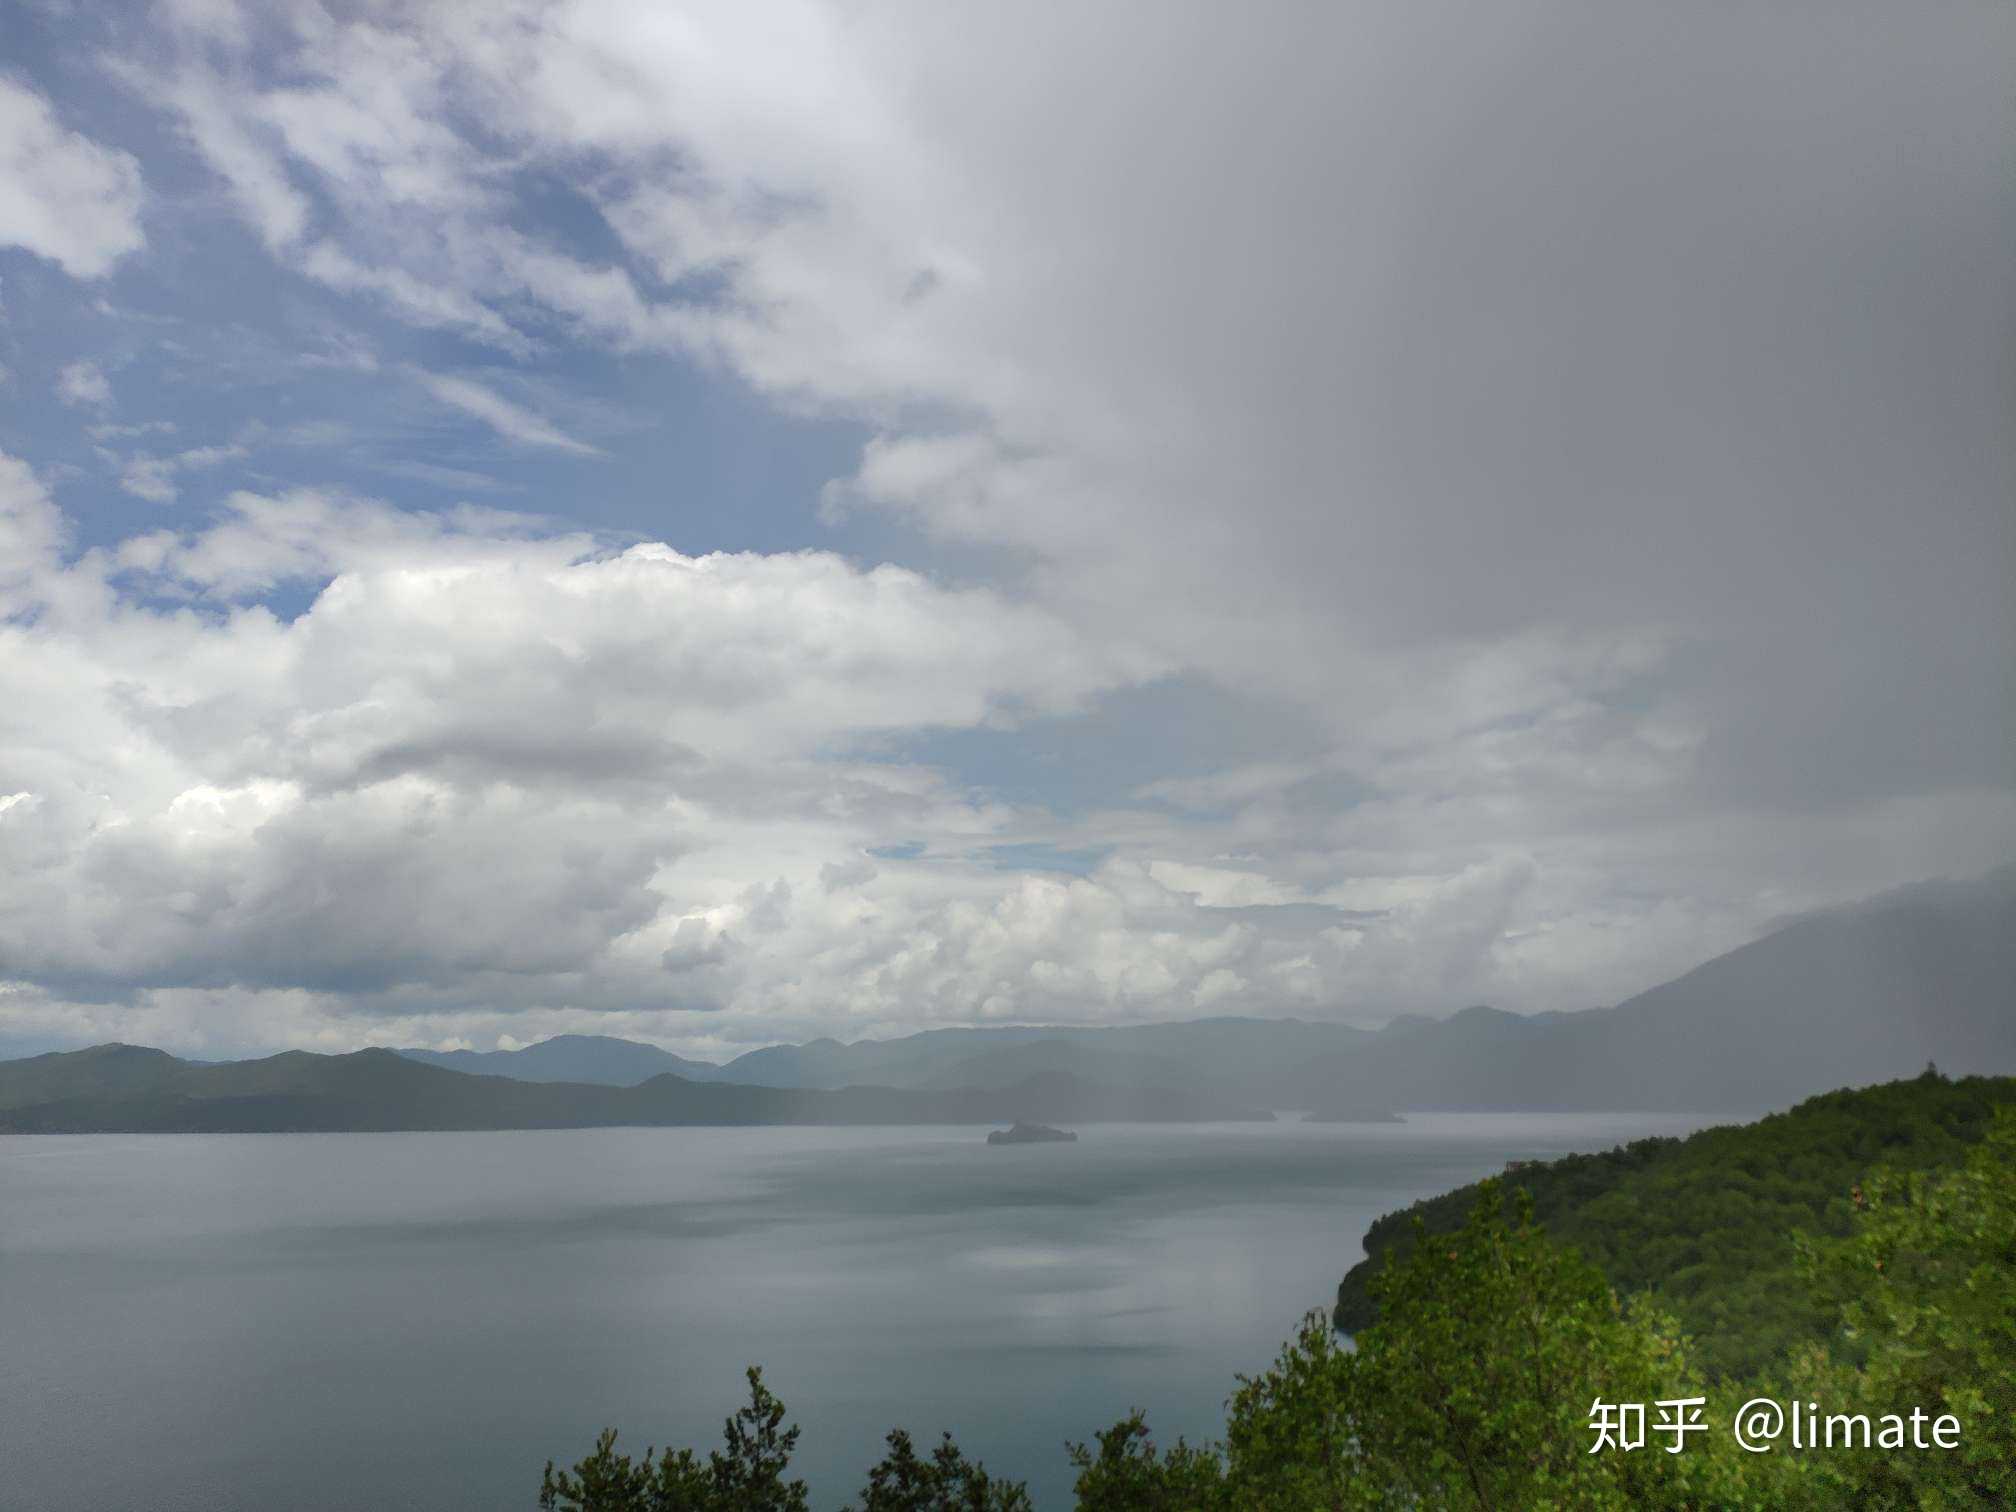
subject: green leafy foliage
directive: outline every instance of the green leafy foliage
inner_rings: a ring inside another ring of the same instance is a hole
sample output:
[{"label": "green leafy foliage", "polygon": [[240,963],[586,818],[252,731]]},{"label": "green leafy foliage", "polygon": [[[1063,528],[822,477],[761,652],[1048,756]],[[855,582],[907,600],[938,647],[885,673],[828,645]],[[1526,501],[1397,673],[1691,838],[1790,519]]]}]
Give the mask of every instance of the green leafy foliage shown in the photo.
[{"label": "green leafy foliage", "polygon": [[[1423,1228],[1409,1257],[1381,1278],[1377,1290],[1386,1318],[1334,1358],[1346,1383],[1338,1398],[1345,1411],[1329,1446],[1349,1477],[1333,1476],[1332,1505],[1532,1506],[1685,1504],[1698,1498],[1706,1454],[1595,1454],[1588,1422],[1593,1399],[1643,1403],[1702,1394],[1669,1320],[1649,1311],[1626,1312],[1593,1266],[1549,1243],[1533,1219],[1530,1197],[1517,1191],[1508,1210],[1498,1184],[1486,1183],[1459,1233],[1430,1239]],[[1268,1389],[1247,1410],[1264,1418],[1282,1393]],[[1235,1397],[1234,1428],[1244,1402]]]},{"label": "green leafy foliage", "polygon": [[[1695,1356],[1710,1379],[1749,1376],[1829,1334],[1836,1309],[1801,1283],[1794,1233],[1842,1237],[1851,1227],[1850,1187],[1878,1164],[1905,1171],[1952,1167],[1982,1136],[1997,1107],[2016,1104],[2016,1078],[1945,1079],[1929,1071],[1916,1079],[1826,1094],[1753,1124],[1707,1129],[1685,1140],[1648,1138],[1602,1154],[1575,1156],[1518,1169],[1508,1179],[1531,1194],[1537,1218],[1554,1239],[1572,1245],[1621,1293],[1649,1292],[1696,1342]],[[1382,1263],[1414,1245],[1417,1217],[1431,1236],[1457,1231],[1481,1190],[1473,1184],[1378,1220],[1365,1238],[1368,1259],[1345,1276],[1335,1315],[1339,1328],[1357,1333],[1378,1316],[1371,1283]]]},{"label": "green leafy foliage", "polygon": [[1805,1269],[1817,1292],[1842,1298],[1837,1347],[1805,1350],[1790,1372],[1791,1393],[1840,1412],[1876,1417],[1916,1407],[1949,1413],[1966,1426],[1959,1449],[1952,1452],[1813,1456],[1813,1480],[1840,1505],[2016,1506],[2016,1109],[2005,1109],[1959,1170],[1945,1173],[1879,1171],[1853,1193],[1858,1219],[1848,1239],[1804,1245]]},{"label": "green leafy foliage", "polygon": [[752,1367],[746,1373],[752,1400],[724,1423],[725,1448],[711,1452],[703,1465],[691,1449],[667,1450],[655,1462],[650,1449],[639,1463],[615,1452],[616,1430],[608,1429],[599,1436],[595,1452],[575,1465],[572,1472],[557,1472],[549,1460],[543,1475],[539,1501],[542,1512],[808,1512],[805,1483],[783,1479],[801,1430],[782,1427],[785,1409],[763,1384],[760,1369]]},{"label": "green leafy foliage", "polygon": [[1225,1478],[1217,1451],[1209,1447],[1197,1448],[1180,1439],[1166,1452],[1157,1449],[1142,1414],[1137,1411],[1096,1436],[1096,1451],[1081,1443],[1069,1446],[1070,1459],[1079,1472],[1075,1489],[1079,1512],[1186,1512],[1225,1505]]},{"label": "green leafy foliage", "polygon": [[1024,1485],[991,1478],[980,1463],[967,1460],[947,1432],[929,1460],[917,1456],[910,1434],[900,1428],[889,1433],[887,1456],[870,1470],[859,1512],[1034,1512]]},{"label": "green leafy foliage", "polygon": [[1522,1192],[1506,1197],[1496,1182],[1484,1185],[1460,1232],[1420,1243],[1377,1280],[1383,1320],[1350,1343],[1340,1340],[1320,1313],[1311,1315],[1268,1372],[1242,1382],[1231,1400],[1222,1458],[1221,1508],[1348,1509],[1399,1507],[1592,1507],[1720,1505],[1739,1500],[1738,1468],[1727,1451],[1695,1441],[1682,1453],[1591,1454],[1590,1406],[1594,1399],[1644,1403],[1703,1394],[1669,1319],[1642,1307],[1625,1309],[1591,1266],[1546,1241]]}]

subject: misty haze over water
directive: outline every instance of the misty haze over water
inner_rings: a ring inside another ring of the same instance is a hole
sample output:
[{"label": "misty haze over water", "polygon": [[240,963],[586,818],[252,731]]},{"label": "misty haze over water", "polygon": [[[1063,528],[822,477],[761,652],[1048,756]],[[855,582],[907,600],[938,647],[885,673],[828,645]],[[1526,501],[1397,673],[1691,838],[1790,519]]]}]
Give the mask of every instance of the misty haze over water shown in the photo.
[{"label": "misty haze over water", "polygon": [[1424,1114],[1395,1125],[1093,1126],[1077,1145],[990,1149],[973,1129],[688,1129],[349,1136],[82,1136],[0,1141],[0,1397],[19,1406],[0,1425],[0,1454],[24,1503],[192,1509],[531,1506],[545,1459],[569,1460],[603,1425],[621,1424],[624,1445],[714,1443],[755,1362],[806,1430],[795,1463],[823,1508],[854,1495],[888,1428],[907,1425],[923,1444],[950,1428],[965,1450],[1029,1483],[1042,1508],[1063,1505],[1071,1477],[1062,1448],[1142,1406],[1161,1439],[1215,1434],[1234,1373],[1263,1367],[1306,1309],[1325,1307],[1377,1215],[1522,1159],[1689,1131],[1708,1120],[1684,1116]]}]

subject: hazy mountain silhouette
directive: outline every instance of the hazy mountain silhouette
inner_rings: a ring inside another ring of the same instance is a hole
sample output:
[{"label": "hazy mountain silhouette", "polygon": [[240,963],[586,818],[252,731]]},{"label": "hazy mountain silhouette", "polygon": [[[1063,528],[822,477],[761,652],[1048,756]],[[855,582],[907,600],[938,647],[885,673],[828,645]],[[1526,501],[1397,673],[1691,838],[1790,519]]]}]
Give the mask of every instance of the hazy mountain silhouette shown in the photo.
[{"label": "hazy mountain silhouette", "polygon": [[932,1030],[893,1040],[845,1044],[826,1038],[801,1046],[775,1046],[745,1054],[722,1067],[722,1078],[751,1084],[829,1088],[868,1082],[897,1086],[1002,1085],[1036,1069],[1064,1070],[1091,1080],[1240,1089],[1240,1096],[1275,1095],[1309,1057],[1355,1049],[1375,1039],[1370,1032],[1350,1026],[1299,1021],[1228,1017],[1193,1021],[1111,1027],[1015,1026]]},{"label": "hazy mountain silhouette", "polygon": [[531,1082],[570,1082],[632,1087],[666,1072],[697,1081],[721,1079],[721,1067],[713,1063],[688,1059],[646,1043],[608,1036],[571,1034],[558,1036],[519,1049],[478,1052],[465,1050],[443,1051],[409,1048],[396,1051],[406,1058],[449,1069],[481,1075],[498,1075]]},{"label": "hazy mountain silhouette", "polygon": [[640,1125],[915,1124],[994,1125],[1017,1122],[1264,1120],[1272,1115],[1192,1092],[1093,1086],[1061,1072],[1032,1075],[1010,1087],[927,1091],[858,1086],[841,1090],[787,1089],[693,1082],[666,1074],[635,1087],[525,1081],[447,1070],[377,1048],[336,1056],[294,1051],[259,1060],[205,1065],[139,1047],[111,1045],[0,1063],[0,1131],[20,1133],[466,1130]]},{"label": "hazy mountain silhouette", "polygon": [[1799,920],[1613,1008],[1522,1016],[1476,1006],[1439,1021],[1411,1017],[1377,1033],[1335,1024],[1233,1018],[1101,1028],[1024,1026],[933,1030],[894,1040],[765,1047],[717,1067],[619,1038],[565,1036],[510,1053],[367,1051],[335,1058],[295,1052],[258,1061],[202,1065],[137,1047],[116,1046],[0,1063],[0,1128],[488,1128],[630,1123],[989,1122],[1218,1117],[1263,1107],[1347,1118],[1410,1108],[1767,1111],[1826,1090],[1913,1075],[1932,1059],[1951,1074],[2016,1074],[2016,867],[1973,882],[1928,884]]},{"label": "hazy mountain silhouette", "polygon": [[1785,1106],[1826,1089],[1884,1081],[1915,1073],[1931,1059],[1952,1074],[2016,1073],[2016,869],[2005,869],[1977,882],[1913,887],[1861,905],[1804,918],[1610,1009],[1527,1018],[1476,1008],[1357,1053],[1327,1057],[1307,1069],[1295,1101],[1372,1101],[1399,1107],[1594,1109],[1603,1108],[1758,1111]]},{"label": "hazy mountain silhouette", "polygon": [[2016,1073],[2016,867],[1971,882],[1926,884],[1786,924],[1757,940],[1612,1008],[1519,1016],[1478,1005],[1439,1021],[1411,1015],[1376,1033],[1331,1024],[1233,1018],[1109,1028],[1034,1027],[955,1029],[846,1045],[830,1039],[751,1052],[722,1068],[729,1080],[792,1086],[838,1086],[867,1081],[896,1086],[1007,1085],[1035,1068],[1060,1070],[1109,1085],[1147,1084],[1212,1092],[1239,1101],[1339,1117],[1404,1107],[1757,1111],[1788,1105],[1821,1091],[1915,1074],[1930,1059],[1954,1073]]}]

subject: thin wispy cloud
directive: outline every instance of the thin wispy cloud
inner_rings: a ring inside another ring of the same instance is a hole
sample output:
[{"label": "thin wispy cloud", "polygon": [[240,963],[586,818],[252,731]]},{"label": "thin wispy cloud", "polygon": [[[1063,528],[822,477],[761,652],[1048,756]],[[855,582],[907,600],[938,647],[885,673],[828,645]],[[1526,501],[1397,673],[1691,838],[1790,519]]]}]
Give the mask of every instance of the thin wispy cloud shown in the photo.
[{"label": "thin wispy cloud", "polygon": [[167,456],[135,456],[126,460],[121,468],[120,487],[128,493],[152,503],[163,504],[174,502],[181,492],[175,480],[178,474],[217,467],[247,457],[248,451],[243,445],[231,444],[193,448]]},{"label": "thin wispy cloud", "polygon": [[56,393],[63,403],[73,406],[107,408],[113,403],[113,393],[108,377],[94,361],[82,360],[66,364],[57,376]]},{"label": "thin wispy cloud", "polygon": [[601,456],[602,450],[569,435],[540,416],[469,378],[412,370],[415,376],[440,402],[482,422],[504,439],[523,445],[553,449],[583,456]]}]

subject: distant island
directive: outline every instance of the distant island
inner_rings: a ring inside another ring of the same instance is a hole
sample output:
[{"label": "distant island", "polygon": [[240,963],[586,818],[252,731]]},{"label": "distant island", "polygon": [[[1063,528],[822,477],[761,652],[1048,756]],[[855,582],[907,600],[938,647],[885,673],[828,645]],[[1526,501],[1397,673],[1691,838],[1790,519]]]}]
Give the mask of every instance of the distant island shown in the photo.
[{"label": "distant island", "polygon": [[1322,1124],[1368,1123],[1393,1124],[1405,1122],[1402,1116],[1390,1109],[1369,1105],[1338,1105],[1314,1109],[1305,1115],[1304,1122]]},{"label": "distant island", "polygon": [[1026,1123],[1018,1121],[1007,1130],[993,1130],[987,1136],[987,1144],[992,1145],[1004,1145],[1063,1142],[1076,1142],[1078,1134],[1039,1124]]}]

